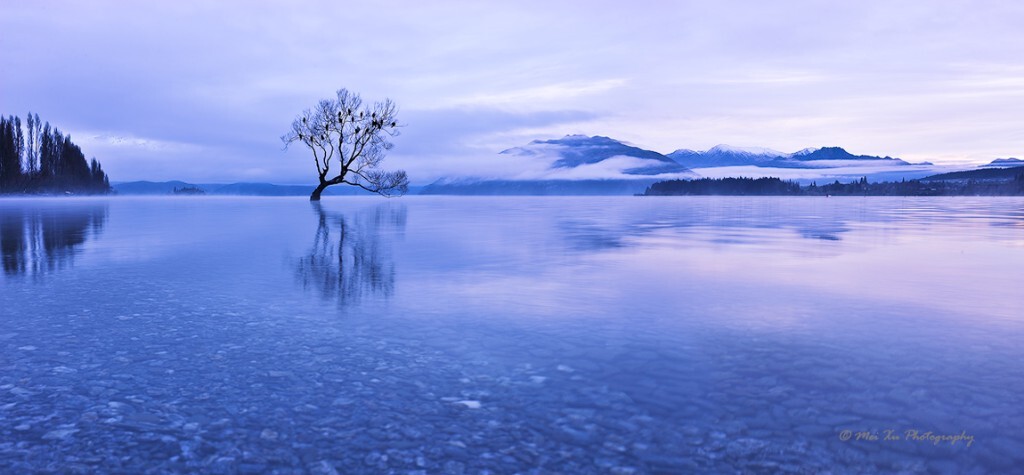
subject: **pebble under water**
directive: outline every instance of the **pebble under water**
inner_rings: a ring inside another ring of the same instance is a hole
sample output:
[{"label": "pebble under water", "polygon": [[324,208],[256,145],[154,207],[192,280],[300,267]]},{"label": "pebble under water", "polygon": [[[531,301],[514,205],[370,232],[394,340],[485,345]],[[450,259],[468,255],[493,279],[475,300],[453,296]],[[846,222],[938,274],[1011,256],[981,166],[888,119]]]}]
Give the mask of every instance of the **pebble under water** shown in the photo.
[{"label": "pebble under water", "polygon": [[0,199],[0,473],[391,473],[409,474],[604,473],[1024,473],[1022,338],[1024,334],[1024,203],[1019,198],[531,197],[408,197],[400,199],[333,197],[316,206],[301,198],[208,198]]}]

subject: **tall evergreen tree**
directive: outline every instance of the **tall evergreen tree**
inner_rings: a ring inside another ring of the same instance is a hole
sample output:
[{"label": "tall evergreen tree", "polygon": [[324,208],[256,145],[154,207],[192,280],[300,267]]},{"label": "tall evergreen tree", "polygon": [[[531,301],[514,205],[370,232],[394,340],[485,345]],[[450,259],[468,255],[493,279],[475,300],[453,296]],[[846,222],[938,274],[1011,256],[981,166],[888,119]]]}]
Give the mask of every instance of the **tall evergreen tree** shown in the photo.
[{"label": "tall evergreen tree", "polygon": [[0,115],[0,191],[7,192],[15,192],[21,184],[22,178],[20,156],[18,155],[17,136],[15,129],[15,124],[14,117],[4,118]]},{"label": "tall evergreen tree", "polygon": [[14,116],[14,137],[16,152],[18,158],[18,162],[19,171],[21,171],[22,164],[24,160],[25,144],[21,121],[20,117]]},{"label": "tall evergreen tree", "polygon": [[28,130],[23,130],[21,117],[0,115],[0,193],[44,192],[49,193],[71,192],[76,193],[110,193],[109,179],[96,159],[87,160],[81,148],[74,143],[70,135],[65,135],[47,122],[43,123],[37,114],[29,113],[25,122]]},{"label": "tall evergreen tree", "polygon": [[38,170],[38,154],[37,123],[31,112],[29,112],[26,119],[27,125],[27,129],[25,149],[25,167],[26,173],[30,176],[34,176]]},{"label": "tall evergreen tree", "polygon": [[44,180],[53,176],[54,172],[54,161],[55,149],[53,137],[50,124],[46,122],[43,127],[41,135],[39,155],[40,165],[40,175]]},{"label": "tall evergreen tree", "polygon": [[35,166],[35,171],[38,172],[39,168],[39,162],[40,158],[39,149],[41,140],[42,130],[42,123],[40,120],[38,113],[34,114],[35,132],[34,143],[35,151],[34,153],[36,161]]}]

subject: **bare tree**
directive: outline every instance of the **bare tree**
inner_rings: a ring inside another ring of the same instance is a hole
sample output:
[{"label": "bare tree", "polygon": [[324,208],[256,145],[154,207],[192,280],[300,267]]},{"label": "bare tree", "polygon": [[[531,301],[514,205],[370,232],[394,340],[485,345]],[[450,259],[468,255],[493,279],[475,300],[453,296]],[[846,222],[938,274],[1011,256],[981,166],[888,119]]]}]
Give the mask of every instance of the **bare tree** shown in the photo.
[{"label": "bare tree", "polygon": [[301,142],[311,149],[320,182],[310,196],[310,201],[319,201],[323,190],[330,185],[345,184],[356,186],[368,191],[386,196],[401,195],[408,191],[408,176],[403,170],[385,171],[379,168],[385,153],[394,146],[388,139],[398,135],[397,106],[389,99],[364,107],[360,96],[343,88],[337,91],[337,98],[320,100],[315,108],[306,110],[294,119],[290,132],[281,137],[286,148],[294,142]]}]

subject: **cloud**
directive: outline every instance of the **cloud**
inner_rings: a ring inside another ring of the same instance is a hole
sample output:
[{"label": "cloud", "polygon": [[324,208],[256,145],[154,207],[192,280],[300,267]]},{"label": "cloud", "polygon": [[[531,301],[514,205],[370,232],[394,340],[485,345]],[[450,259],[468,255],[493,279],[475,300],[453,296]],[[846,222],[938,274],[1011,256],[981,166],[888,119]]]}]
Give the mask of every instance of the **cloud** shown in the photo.
[{"label": "cloud", "polygon": [[84,148],[101,150],[106,149],[125,149],[137,153],[143,153],[148,151],[182,153],[194,153],[202,150],[202,146],[187,143],[161,140],[157,139],[136,137],[128,135],[84,132],[84,136],[76,137],[75,142]]},{"label": "cloud", "polygon": [[680,82],[684,83],[708,85],[732,85],[797,87],[825,82],[836,79],[821,72],[797,69],[763,69],[751,71],[746,70],[712,73],[684,79]]},{"label": "cloud", "polygon": [[368,99],[394,98],[408,124],[386,164],[406,167],[423,177],[492,168],[496,152],[531,140],[577,133],[608,136],[662,152],[730,143],[790,150],[827,144],[913,160],[986,162],[996,157],[1024,155],[1024,137],[1017,117],[1024,106],[1024,73],[1018,57],[1024,48],[1024,8],[1014,2],[997,2],[981,7],[957,0],[922,3],[869,0],[862,2],[611,2],[580,4],[533,0],[495,5],[441,0],[427,4],[400,0],[385,9],[372,2],[311,1],[294,4],[227,2],[0,2],[0,68],[4,73],[0,112],[13,115],[31,110],[80,140],[93,133],[125,138],[127,144],[89,143],[114,179],[172,177],[195,181],[224,180],[262,174],[275,181],[309,180],[309,165],[301,150],[282,153],[279,138],[295,115],[344,86]]},{"label": "cloud", "polygon": [[[517,180],[579,180],[602,179],[628,179],[651,178],[655,176],[641,176],[627,174],[623,171],[628,169],[662,165],[663,163],[658,161],[626,156],[614,156],[596,163],[585,164],[570,168],[550,168],[541,171],[531,170],[516,174],[509,178]],[[656,178],[665,179],[680,177],[692,178],[692,174],[660,174]]]},{"label": "cloud", "polygon": [[472,94],[467,96],[456,97],[449,99],[450,103],[457,106],[489,107],[496,107],[533,110],[539,109],[544,110],[558,104],[563,104],[584,97],[602,94],[624,86],[628,82],[624,79],[607,79],[594,81],[577,81],[549,84],[521,89]]},{"label": "cloud", "polygon": [[442,109],[412,110],[400,113],[400,119],[406,126],[401,129],[401,135],[395,139],[395,147],[387,161],[390,167],[405,169],[414,183],[428,183],[445,176],[505,176],[535,168],[544,169],[551,163],[536,164],[503,160],[499,152],[537,138],[531,131],[572,128],[576,124],[594,120],[597,116],[590,112],[570,110],[521,112],[489,107],[455,107]]},{"label": "cloud", "polygon": [[[557,110],[525,112],[504,110],[499,108],[478,106],[439,109],[415,110],[400,113],[400,119],[405,126],[401,130],[401,136],[396,139],[396,144],[404,149],[403,153],[423,153],[440,151],[450,153],[470,148],[477,149],[481,147],[474,145],[484,138],[518,129],[544,127],[561,127],[565,124],[589,121],[597,117],[594,113],[578,110]],[[496,153],[502,149],[484,149]],[[515,143],[508,146],[520,145]]]}]

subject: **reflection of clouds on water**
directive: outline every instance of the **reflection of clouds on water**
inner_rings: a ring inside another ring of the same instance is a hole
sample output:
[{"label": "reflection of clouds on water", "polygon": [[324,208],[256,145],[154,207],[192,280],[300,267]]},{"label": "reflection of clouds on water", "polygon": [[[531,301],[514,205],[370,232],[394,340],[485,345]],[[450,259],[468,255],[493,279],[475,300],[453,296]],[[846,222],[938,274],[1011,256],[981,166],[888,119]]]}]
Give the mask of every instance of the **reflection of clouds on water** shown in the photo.
[{"label": "reflection of clouds on water", "polygon": [[[584,251],[619,248],[624,246],[623,238],[625,229],[617,229],[603,225],[597,222],[589,222],[582,219],[573,218],[560,221],[558,225],[567,243],[570,248]],[[634,229],[634,232],[642,233],[643,229]]]},{"label": "reflection of clouds on water", "polygon": [[1002,219],[994,221],[992,224],[995,226],[1006,227],[1024,227],[1024,209],[1019,210],[1015,210],[1002,217]]},{"label": "reflection of clouds on water", "polygon": [[403,233],[407,218],[405,207],[383,204],[370,209],[347,213],[328,210],[321,203],[312,204],[318,222],[312,246],[307,254],[298,260],[296,267],[296,276],[304,289],[311,289],[318,292],[324,300],[337,300],[339,307],[354,304],[369,296],[390,298],[394,291],[395,268],[391,253],[391,242],[393,233]]},{"label": "reflection of clouds on water", "polygon": [[[788,239],[795,235],[809,240],[829,242],[842,241],[843,235],[852,229],[848,208],[834,207],[827,209],[806,199],[801,202],[789,202],[796,205],[788,209],[779,209],[779,203],[769,200],[732,200],[728,199],[702,200],[698,199],[659,201],[658,206],[640,209],[628,214],[566,217],[558,221],[558,225],[570,248],[583,251],[621,248],[636,245],[642,240],[655,239],[671,235],[687,238],[676,244],[697,245],[742,245],[765,246],[774,249],[777,244],[799,251],[800,241]],[[893,218],[877,216],[868,220],[884,220]]]},{"label": "reflection of clouds on water", "polygon": [[[753,198],[731,197],[667,197],[650,200],[643,206],[610,209],[558,217],[557,225],[569,248],[581,251],[611,250],[660,241],[668,242],[669,237],[685,238],[672,241],[674,246],[750,246],[772,252],[780,251],[799,254],[834,255],[862,249],[868,242],[849,239],[850,232],[865,226],[898,227],[905,232],[912,229],[919,231],[955,223],[954,229],[964,232],[973,225],[1007,230],[992,236],[998,240],[1020,241],[1014,230],[1024,227],[1024,209],[1012,199],[986,197],[938,200],[917,198],[873,198],[765,197]],[[966,211],[973,208],[986,211],[976,214]]]},{"label": "reflection of clouds on water", "polygon": [[106,221],[108,208],[105,204],[65,203],[47,203],[39,204],[30,202],[0,207],[0,252],[2,256],[4,273],[8,275],[38,275],[61,270],[74,264],[74,258],[88,238],[98,236]]},{"label": "reflection of clouds on water", "polygon": [[829,241],[840,241],[841,237],[835,233],[816,231],[818,230],[805,230],[801,232],[802,236],[809,239],[817,239]]},{"label": "reflection of clouds on water", "polygon": [[1017,244],[1023,241],[1019,232],[1024,226],[1024,209],[1016,198],[986,197],[929,198],[859,197],[828,198],[820,197],[666,197],[649,199],[628,207],[612,202],[603,207],[576,209],[573,214],[556,215],[556,226],[569,249],[579,251],[602,251],[662,244],[671,248],[689,247],[710,248],[739,246],[763,252],[776,252],[813,257],[835,256],[850,252],[859,252],[888,241],[874,241],[854,238],[858,229],[867,228],[900,230],[886,239],[907,239],[914,235],[931,232],[939,228],[945,233],[970,235],[972,227],[998,231],[990,233],[992,239]]}]

